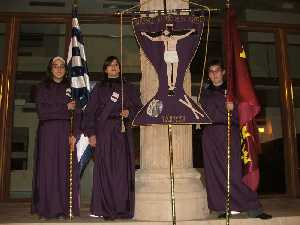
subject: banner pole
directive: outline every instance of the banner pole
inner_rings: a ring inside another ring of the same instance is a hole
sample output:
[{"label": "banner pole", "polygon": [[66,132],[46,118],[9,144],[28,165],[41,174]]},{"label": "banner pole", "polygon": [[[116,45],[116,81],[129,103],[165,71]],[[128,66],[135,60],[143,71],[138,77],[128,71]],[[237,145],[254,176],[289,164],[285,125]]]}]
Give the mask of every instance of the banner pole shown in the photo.
[{"label": "banner pole", "polygon": [[230,221],[230,199],[231,195],[230,184],[230,179],[231,159],[231,111],[228,110],[227,113],[227,122],[228,120],[227,127],[227,175],[226,194],[226,225],[229,225]]},{"label": "banner pole", "polygon": [[176,225],[176,214],[175,201],[174,182],[174,178],[173,161],[173,151],[172,134],[172,126],[170,123],[168,126],[168,133],[169,145],[169,149],[170,167],[170,172],[171,190],[171,199],[172,217],[172,224],[175,225]]},{"label": "banner pole", "polygon": [[[230,110],[227,110],[227,151],[227,176],[226,201],[226,225],[229,225],[230,223],[230,199],[231,195],[230,184],[230,180],[231,158],[231,121],[232,115]],[[230,0],[225,0],[225,5],[227,11],[230,7]]]}]

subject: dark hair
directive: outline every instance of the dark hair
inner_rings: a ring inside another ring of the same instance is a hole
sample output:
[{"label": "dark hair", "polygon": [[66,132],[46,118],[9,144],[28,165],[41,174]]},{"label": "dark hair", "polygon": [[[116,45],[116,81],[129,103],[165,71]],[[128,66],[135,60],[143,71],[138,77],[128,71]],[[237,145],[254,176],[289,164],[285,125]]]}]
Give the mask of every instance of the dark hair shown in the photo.
[{"label": "dark hair", "polygon": [[[52,71],[53,59],[57,57],[52,57],[49,61],[48,65],[47,66],[46,72],[47,78],[46,76],[45,82],[47,86],[47,88],[52,81],[53,83],[53,75]],[[65,68],[65,72],[64,77],[61,83],[66,84],[68,83],[68,67],[66,63],[66,61],[64,64]]]},{"label": "dark hair", "polygon": [[110,64],[111,66],[111,64],[115,59],[120,67],[121,65],[119,59],[115,56],[110,56],[105,59],[105,60],[102,68],[104,73],[106,76],[108,75],[105,71]]},{"label": "dark hair", "polygon": [[166,29],[164,30],[166,30],[170,33],[166,36],[169,37],[172,35],[173,31],[173,25],[166,24]]},{"label": "dark hair", "polygon": [[226,69],[225,68],[223,62],[219,59],[214,59],[210,60],[207,64],[207,68],[206,66],[207,70],[208,71],[211,66],[216,66],[216,65],[221,67],[222,70]]}]

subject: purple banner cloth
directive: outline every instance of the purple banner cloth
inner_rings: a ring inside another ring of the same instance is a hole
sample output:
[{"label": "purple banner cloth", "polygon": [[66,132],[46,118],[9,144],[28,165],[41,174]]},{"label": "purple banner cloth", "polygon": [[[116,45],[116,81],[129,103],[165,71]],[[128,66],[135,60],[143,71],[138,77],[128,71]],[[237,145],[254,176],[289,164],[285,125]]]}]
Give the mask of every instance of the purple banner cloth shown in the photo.
[{"label": "purple banner cloth", "polygon": [[[144,52],[146,56],[153,65],[158,75],[159,85],[158,90],[154,97],[143,107],[138,112],[133,122],[133,125],[168,124],[203,124],[212,123],[200,105],[196,104],[185,92],[183,87],[184,77],[187,70],[193,58],[200,43],[201,37],[203,31],[204,17],[184,15],[168,15],[166,16],[160,16],[153,18],[145,17],[133,19],[132,23],[137,41]],[[171,27],[173,29],[169,31],[171,35],[167,35],[163,32]],[[167,71],[172,71],[172,76],[167,76],[171,74]]]}]

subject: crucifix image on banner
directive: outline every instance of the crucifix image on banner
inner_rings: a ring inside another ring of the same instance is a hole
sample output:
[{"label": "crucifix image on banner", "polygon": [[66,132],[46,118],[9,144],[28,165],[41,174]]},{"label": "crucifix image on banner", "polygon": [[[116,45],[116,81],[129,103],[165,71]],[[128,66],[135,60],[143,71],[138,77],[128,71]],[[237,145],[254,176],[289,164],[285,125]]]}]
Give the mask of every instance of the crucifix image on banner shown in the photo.
[{"label": "crucifix image on banner", "polygon": [[140,46],[148,59],[154,67],[158,75],[159,85],[158,90],[152,99],[144,105],[137,114],[132,125],[168,124],[207,124],[212,122],[199,104],[196,104],[184,90],[183,85],[185,74],[195,54],[200,43],[204,24],[204,17],[185,15],[163,15],[152,18],[148,17],[142,17],[133,19],[132,23],[136,38]]}]

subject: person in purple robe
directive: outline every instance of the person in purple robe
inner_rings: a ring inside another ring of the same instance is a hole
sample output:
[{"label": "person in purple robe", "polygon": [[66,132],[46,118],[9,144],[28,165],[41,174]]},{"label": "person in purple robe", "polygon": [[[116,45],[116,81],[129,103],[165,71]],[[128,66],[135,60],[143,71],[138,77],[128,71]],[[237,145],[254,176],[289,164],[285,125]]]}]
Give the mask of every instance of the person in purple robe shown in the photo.
[{"label": "person in purple robe", "polygon": [[[48,74],[48,78],[37,87],[36,94],[36,99],[37,111],[39,122],[37,133],[37,140],[35,152],[35,164],[33,180],[32,201],[32,213],[37,214],[41,219],[60,218],[65,218],[69,216],[69,162],[70,144],[75,144],[76,138],[73,136],[69,136],[70,132],[70,110],[74,110],[76,106],[74,101],[70,101],[68,96],[69,84],[66,78],[67,70],[67,66],[63,58],[57,56],[50,59],[47,69]],[[74,150],[73,171],[73,202],[72,211],[74,216],[79,216],[79,178],[78,165],[76,157],[76,153]]]},{"label": "person in purple robe", "polygon": [[84,129],[86,134],[89,138],[90,145],[95,147],[94,154],[95,160],[93,174],[93,178],[92,195],[90,213],[90,217],[100,217],[109,220],[120,218],[132,218],[134,215],[134,201],[135,173],[134,154],[131,123],[135,115],[142,105],[140,99],[140,94],[131,84],[120,77],[120,61],[114,56],[110,56],[105,61],[103,67],[103,71],[106,75],[105,79],[94,86],[91,96],[84,113]]},{"label": "person in purple robe", "polygon": [[232,136],[231,149],[231,194],[230,209],[232,214],[242,212],[247,212],[249,217],[254,217],[264,219],[269,219],[273,216],[264,213],[259,202],[257,193],[248,188],[242,181],[242,168],[241,153],[240,134],[237,108],[235,104],[231,102],[226,102],[226,84],[224,80],[225,70],[222,64],[219,60],[213,60],[208,65],[209,84],[206,88],[201,97],[201,103],[204,109],[213,121],[213,123],[204,127],[202,138],[202,143],[204,167],[204,171],[207,191],[208,207],[211,211],[216,211],[220,217],[225,217],[227,181],[227,110],[232,111],[232,128],[231,132]]}]

